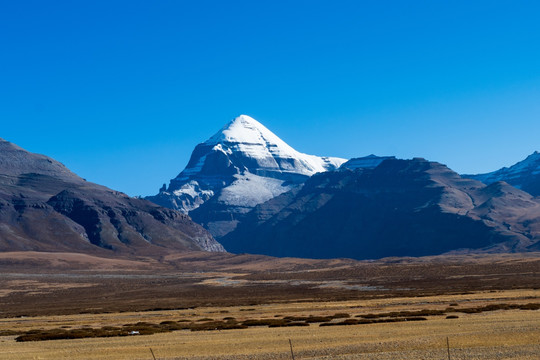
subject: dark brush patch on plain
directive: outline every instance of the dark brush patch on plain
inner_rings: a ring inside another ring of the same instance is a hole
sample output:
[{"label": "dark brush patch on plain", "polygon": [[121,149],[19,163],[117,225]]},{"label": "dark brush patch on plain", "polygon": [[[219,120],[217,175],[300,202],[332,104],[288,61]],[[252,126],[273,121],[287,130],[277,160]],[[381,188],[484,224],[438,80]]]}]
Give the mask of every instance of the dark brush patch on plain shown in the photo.
[{"label": "dark brush patch on plain", "polygon": [[[41,329],[34,329],[24,332],[11,331],[7,330],[0,332],[0,336],[9,336],[18,335],[15,340],[19,342],[67,339],[124,336],[135,335],[146,335],[183,330],[198,331],[208,331],[242,329],[250,327],[306,327],[313,323],[319,323],[319,326],[336,326],[359,325],[402,322],[424,321],[429,320],[424,316],[436,316],[443,315],[449,312],[459,312],[469,314],[475,314],[488,311],[507,310],[540,310],[540,303],[516,304],[506,304],[492,304],[480,307],[456,309],[450,308],[443,310],[426,310],[393,312],[374,314],[361,314],[351,318],[349,314],[339,313],[329,316],[289,316],[280,318],[247,319],[241,322],[231,317],[223,320],[214,320],[205,318],[190,322],[183,319],[178,321],[167,320],[159,323],[140,322],[132,324],[126,324],[121,327],[105,326],[98,328],[85,327],[76,329],[57,328],[45,330]],[[449,315],[445,319],[458,319],[457,315]],[[345,319],[338,321],[332,321],[337,319]]]},{"label": "dark brush patch on plain", "polygon": [[[424,309],[415,311],[403,311],[369,314],[361,314],[355,316],[364,319],[396,318],[405,318],[410,320],[417,317],[430,316],[441,316],[450,313],[456,313],[475,314],[485,312],[503,310],[540,310],[540,303],[514,304],[500,303],[502,304],[490,304],[485,306],[469,308],[456,308],[450,307],[443,310]],[[459,318],[456,316],[447,316],[448,319]]]}]

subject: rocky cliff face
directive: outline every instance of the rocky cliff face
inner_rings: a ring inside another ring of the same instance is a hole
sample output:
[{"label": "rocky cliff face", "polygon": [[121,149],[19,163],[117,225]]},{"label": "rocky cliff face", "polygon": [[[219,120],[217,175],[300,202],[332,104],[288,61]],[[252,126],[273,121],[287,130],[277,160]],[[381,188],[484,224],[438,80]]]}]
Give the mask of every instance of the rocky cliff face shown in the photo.
[{"label": "rocky cliff face", "polygon": [[223,247],[213,239],[211,235],[200,226],[192,222],[188,216],[174,210],[163,208],[143,199],[131,198],[124,194],[84,180],[68,170],[64,165],[46,156],[30,153],[0,138],[0,251],[22,251],[20,250],[82,252],[101,255],[114,254],[153,256],[175,251],[224,251]]},{"label": "rocky cliff face", "polygon": [[281,256],[324,258],[344,257],[364,259],[392,256],[418,256],[439,254],[454,251],[467,251],[476,250],[498,252],[538,250],[540,241],[540,202],[529,194],[502,182],[487,186],[478,181],[463,178],[443,165],[421,159],[406,160],[386,159],[381,162],[367,166],[366,158],[350,160],[350,169],[345,163],[339,171],[316,174],[302,186],[257,206],[235,230],[220,240],[230,252],[242,252]]},{"label": "rocky cliff face", "polygon": [[234,229],[242,217],[257,205],[298,186],[315,173],[336,169],[346,160],[337,158],[313,156],[301,153],[293,149],[255,119],[245,115],[241,115],[232,121],[204,143],[197,145],[186,168],[155,196],[147,198],[160,205],[188,213],[197,222],[203,225],[215,236],[219,238]]},{"label": "rocky cliff face", "polygon": [[484,174],[470,175],[462,175],[465,177],[475,179],[489,185],[490,184],[500,181],[504,181],[514,186],[535,196],[540,196],[540,153],[534,152],[525,159],[509,167],[505,167],[496,171]]}]

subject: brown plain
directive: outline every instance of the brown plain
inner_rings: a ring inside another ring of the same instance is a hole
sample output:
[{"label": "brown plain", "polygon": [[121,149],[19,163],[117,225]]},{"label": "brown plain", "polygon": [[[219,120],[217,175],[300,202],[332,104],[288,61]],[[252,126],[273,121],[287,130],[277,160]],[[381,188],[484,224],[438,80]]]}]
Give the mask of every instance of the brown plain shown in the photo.
[{"label": "brown plain", "polygon": [[152,359],[150,347],[158,359],[291,359],[290,338],[296,359],[447,359],[447,336],[449,340],[451,359],[537,359],[540,352],[540,310],[507,309],[474,313],[460,313],[459,309],[505,304],[521,305],[540,302],[540,255],[466,255],[412,259],[385,259],[378,261],[276,259],[267,257],[225,254],[206,257],[196,254],[175,255],[158,261],[118,261],[71,254],[45,254],[5,253],[0,255],[0,332],[44,329],[116,326],[144,322],[220,320],[233,317],[237,320],[281,318],[288,316],[325,316],[345,312],[352,317],[402,311],[437,310],[451,309],[445,316],[425,316],[426,320],[324,327],[315,322],[308,326],[271,328],[264,326],[245,329],[192,332],[185,330],[149,335],[26,342],[15,342],[15,336],[0,336],[0,359]]}]

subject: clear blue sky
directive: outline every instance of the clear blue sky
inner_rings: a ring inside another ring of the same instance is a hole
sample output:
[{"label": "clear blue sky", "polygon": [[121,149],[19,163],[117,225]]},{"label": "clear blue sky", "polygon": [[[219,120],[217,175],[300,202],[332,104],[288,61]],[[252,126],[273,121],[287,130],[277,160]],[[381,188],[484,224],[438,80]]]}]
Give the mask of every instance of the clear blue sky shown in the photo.
[{"label": "clear blue sky", "polygon": [[0,136],[29,150],[54,157],[85,178],[134,195],[151,195],[183,169],[194,146],[208,138],[232,118],[243,113],[253,116],[296,149],[308,153],[349,158],[373,153],[407,158],[419,156],[445,163],[458,172],[487,172],[516,162],[540,147],[540,3],[536,1],[198,1],[0,1]]}]

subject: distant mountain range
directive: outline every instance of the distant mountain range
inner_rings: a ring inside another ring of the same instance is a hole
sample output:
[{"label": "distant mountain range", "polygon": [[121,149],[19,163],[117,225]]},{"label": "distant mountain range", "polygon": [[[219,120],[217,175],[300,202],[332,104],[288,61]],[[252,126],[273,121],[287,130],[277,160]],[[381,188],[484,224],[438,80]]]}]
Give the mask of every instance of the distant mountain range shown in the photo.
[{"label": "distant mountain range", "polygon": [[463,176],[481,181],[486,184],[490,184],[499,181],[504,181],[514,186],[535,196],[540,196],[540,154],[536,151],[524,160],[519,162],[512,166],[502,168],[496,171],[484,174],[470,175],[465,175]]},{"label": "distant mountain range", "polygon": [[[282,256],[326,258],[335,257],[372,258],[388,256],[413,256],[439,254],[451,251],[471,251],[510,252],[538,250],[540,206],[538,200],[529,194],[498,180],[508,180],[492,176],[487,184],[461,177],[443,165],[421,159],[399,160],[394,157],[379,157],[374,155],[348,160],[308,155],[297,152],[260,123],[243,114],[229,123],[210,139],[196,147],[186,168],[156,195],[148,198],[158,204],[183,211],[206,228],[230,251]],[[513,180],[535,175],[539,168],[532,155]],[[523,189],[530,191],[536,180],[532,179]],[[472,177],[487,181],[480,175]]]},{"label": "distant mountain range", "polygon": [[179,212],[161,207],[143,199],[131,198],[124,194],[84,180],[73,173],[60,163],[46,156],[30,153],[11,143],[0,138],[0,251],[49,251],[80,252],[99,255],[157,256],[177,251],[224,251],[223,247],[203,228],[195,223],[187,216]]},{"label": "distant mountain range", "polygon": [[302,186],[257,206],[236,229],[220,240],[228,251],[266,254],[274,256],[285,256],[319,258],[350,257],[360,259],[394,256],[418,256],[438,254],[454,251],[482,250],[488,252],[515,252],[540,250],[540,200],[503,182],[498,182],[488,186],[478,181],[463,178],[443,165],[422,159],[402,160],[382,158],[378,165],[375,156],[346,162],[338,171],[316,174]]},{"label": "distant mountain range", "polygon": [[156,195],[147,200],[129,197],[122,193],[85,181],[51,158],[31,153],[0,139],[0,251],[59,251],[89,253],[95,255],[162,256],[170,252],[201,251],[248,253],[291,257],[368,259],[392,256],[419,256],[458,252],[515,252],[540,251],[540,197],[540,154],[535,153],[513,166],[487,174],[461,176],[442,164],[421,159],[401,160],[391,156],[381,157],[373,155],[349,160],[303,154],[293,149],[255,119],[241,114],[206,141],[196,146],[185,169]]},{"label": "distant mountain range", "polygon": [[322,157],[300,153],[288,145],[259,122],[249,116],[241,115],[230,122],[207,141],[196,146],[185,169],[155,196],[146,198],[157,204],[184,212],[190,215],[193,220],[203,225],[217,238],[221,237],[233,230],[245,214],[252,210],[255,206],[297,187],[315,173],[336,169],[347,160],[338,158]]}]

